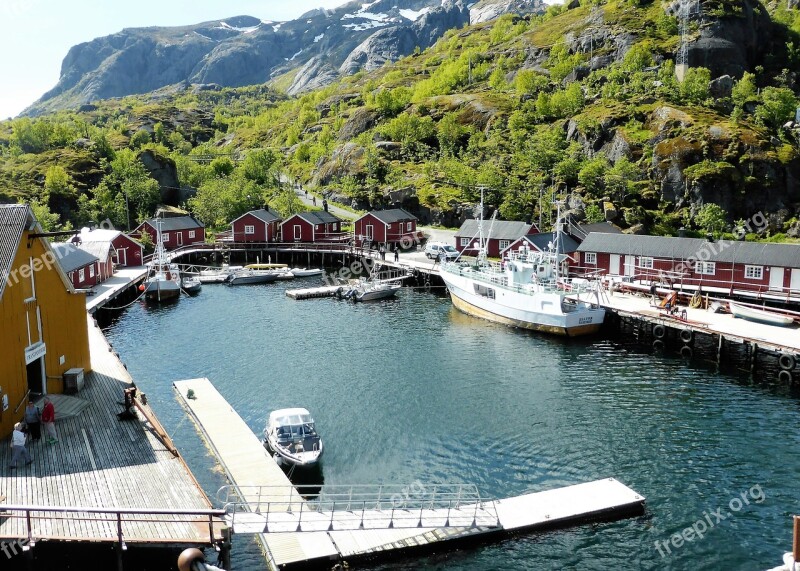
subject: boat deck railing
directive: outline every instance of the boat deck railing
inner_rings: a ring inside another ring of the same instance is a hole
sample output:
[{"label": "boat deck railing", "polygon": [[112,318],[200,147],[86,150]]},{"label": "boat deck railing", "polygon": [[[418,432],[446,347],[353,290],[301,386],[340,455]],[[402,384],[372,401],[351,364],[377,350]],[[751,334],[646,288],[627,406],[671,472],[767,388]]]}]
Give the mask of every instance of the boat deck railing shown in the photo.
[{"label": "boat deck railing", "polygon": [[576,281],[571,278],[539,280],[530,284],[509,284],[507,276],[499,271],[499,265],[485,267],[461,266],[457,262],[444,265],[443,270],[472,278],[476,281],[493,285],[512,291],[525,294],[530,294],[534,291],[529,286],[535,283],[542,287],[544,291],[566,295],[578,295],[588,293],[596,293],[599,289],[599,282],[591,280],[584,280]]},{"label": "boat deck railing", "polygon": [[417,482],[411,484],[368,485],[224,486],[217,492],[217,499],[225,506],[226,518],[236,530],[236,521],[252,522],[254,514],[265,532],[280,532],[403,528],[486,527],[499,526],[499,521],[494,500],[482,497],[475,485],[466,484],[424,484]]}]

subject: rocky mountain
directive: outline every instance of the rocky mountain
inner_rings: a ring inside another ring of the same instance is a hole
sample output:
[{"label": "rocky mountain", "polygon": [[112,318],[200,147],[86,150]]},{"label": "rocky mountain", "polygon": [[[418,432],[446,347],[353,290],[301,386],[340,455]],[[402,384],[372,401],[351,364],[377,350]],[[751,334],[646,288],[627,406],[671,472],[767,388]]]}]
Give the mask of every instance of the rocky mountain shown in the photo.
[{"label": "rocky mountain", "polygon": [[60,109],[75,107],[95,100],[144,93],[175,84],[214,84],[226,87],[260,84],[278,77],[290,77],[288,92],[294,94],[322,87],[341,77],[363,69],[370,70],[431,45],[448,30],[508,12],[523,14],[541,12],[546,6],[542,0],[480,0],[472,12],[459,0],[377,0],[367,4],[357,0],[331,10],[316,9],[295,20],[283,22],[263,21],[248,15],[180,27],[131,28],[72,47],[63,61],[58,84],[22,113],[31,116]]}]

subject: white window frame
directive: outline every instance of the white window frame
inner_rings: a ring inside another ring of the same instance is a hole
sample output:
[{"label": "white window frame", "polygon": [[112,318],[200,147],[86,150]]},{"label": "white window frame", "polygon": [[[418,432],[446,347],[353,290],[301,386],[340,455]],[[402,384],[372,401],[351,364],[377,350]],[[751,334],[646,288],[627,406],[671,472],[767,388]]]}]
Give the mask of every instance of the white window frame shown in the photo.
[{"label": "white window frame", "polygon": [[85,277],[85,270],[84,268],[80,268],[78,271],[78,282],[81,283],[84,281]]},{"label": "white window frame", "polygon": [[244,234],[246,235],[250,235],[255,234],[255,226],[253,225],[245,225],[244,228]]},{"label": "white window frame", "polygon": [[512,241],[510,240],[499,240],[498,243],[499,251],[503,251],[509,247],[510,247]]},{"label": "white window frame", "polygon": [[189,239],[194,239],[195,237],[195,230],[189,230],[188,235]]},{"label": "white window frame", "polygon": [[763,280],[764,276],[764,266],[745,265],[744,272],[744,279]]},{"label": "white window frame", "polygon": [[716,272],[716,262],[708,262],[698,261],[695,265],[695,272],[702,275],[709,275],[713,276]]},{"label": "white window frame", "polygon": [[596,265],[597,263],[597,253],[593,252],[585,252],[584,255],[584,263],[588,265]]},{"label": "white window frame", "polygon": [[89,277],[92,278],[95,276],[95,272],[94,265],[90,265],[92,266],[89,266]]},{"label": "white window frame", "polygon": [[643,269],[654,269],[654,258],[650,257],[640,256],[639,261],[639,267]]},{"label": "white window frame", "polygon": [[469,246],[470,238],[464,237],[460,237],[460,246],[464,247],[468,247]]},{"label": "white window frame", "polygon": [[163,233],[162,231],[162,242],[164,243],[169,242],[169,234],[167,233]]},{"label": "white window frame", "polygon": [[406,225],[406,230],[407,232],[411,232],[413,229],[413,222],[409,221]]}]

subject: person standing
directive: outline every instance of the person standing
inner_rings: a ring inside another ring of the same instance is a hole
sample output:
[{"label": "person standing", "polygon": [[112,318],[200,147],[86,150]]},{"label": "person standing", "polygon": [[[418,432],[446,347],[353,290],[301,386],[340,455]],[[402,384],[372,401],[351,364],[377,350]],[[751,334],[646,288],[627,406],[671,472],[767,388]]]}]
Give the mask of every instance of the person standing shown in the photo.
[{"label": "person standing", "polygon": [[28,428],[28,431],[33,441],[38,441],[41,437],[41,415],[39,410],[32,401],[28,401],[24,414],[24,421]]},{"label": "person standing", "polygon": [[394,250],[394,261],[397,262],[399,261],[399,246],[397,245],[395,245]]},{"label": "person standing", "polygon": [[56,434],[54,425],[55,419],[55,414],[54,405],[48,397],[45,397],[44,401],[44,405],[41,416],[41,420],[44,425],[48,443],[51,444],[58,441]]},{"label": "person standing", "polygon": [[20,458],[25,460],[26,465],[31,463],[33,461],[26,447],[26,435],[23,431],[22,422],[17,422],[14,426],[11,443],[12,451],[12,457],[10,467],[11,469],[15,469]]}]

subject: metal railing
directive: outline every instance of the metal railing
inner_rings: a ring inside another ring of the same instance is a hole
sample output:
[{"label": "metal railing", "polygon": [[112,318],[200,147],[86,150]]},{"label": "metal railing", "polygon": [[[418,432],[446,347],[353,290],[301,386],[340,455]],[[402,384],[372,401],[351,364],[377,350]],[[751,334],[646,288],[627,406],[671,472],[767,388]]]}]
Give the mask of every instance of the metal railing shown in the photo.
[{"label": "metal railing", "polygon": [[[45,538],[71,540],[114,541],[125,547],[126,526],[146,524],[161,526],[176,524],[187,525],[197,533],[198,524],[208,524],[208,544],[212,545],[223,538],[215,532],[215,526],[221,526],[226,512],[221,509],[168,509],[146,508],[104,508],[69,506],[41,506],[2,504],[0,508],[5,513],[3,517],[12,521],[17,520],[23,522],[24,535],[27,540],[26,545],[33,546],[37,540]],[[187,532],[187,537],[173,538],[161,530],[158,537],[165,536],[170,539],[193,540]],[[62,523],[74,531],[63,533],[58,531],[58,525]],[[131,535],[134,540],[154,540],[157,538],[142,538]]]},{"label": "metal railing", "polygon": [[[224,486],[217,492],[217,499],[225,506],[226,518],[236,533],[263,533],[403,528],[494,527],[500,526],[494,500],[482,497],[474,484],[447,484],[425,485],[418,482],[410,485],[335,485],[313,486]],[[243,524],[237,529],[237,519]]]}]

